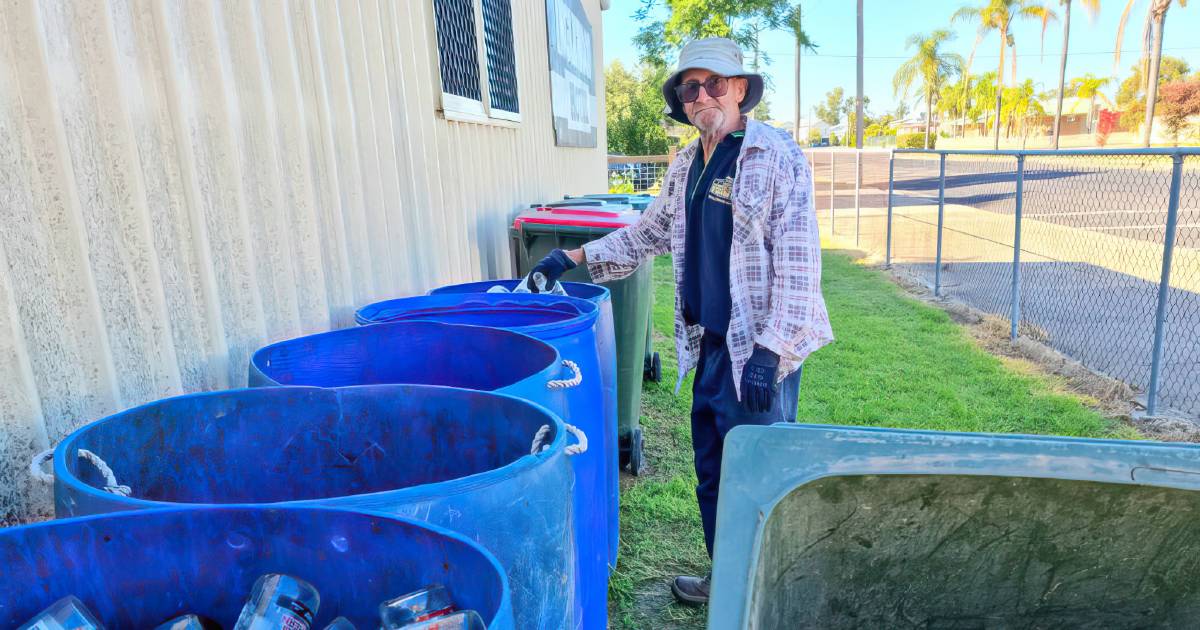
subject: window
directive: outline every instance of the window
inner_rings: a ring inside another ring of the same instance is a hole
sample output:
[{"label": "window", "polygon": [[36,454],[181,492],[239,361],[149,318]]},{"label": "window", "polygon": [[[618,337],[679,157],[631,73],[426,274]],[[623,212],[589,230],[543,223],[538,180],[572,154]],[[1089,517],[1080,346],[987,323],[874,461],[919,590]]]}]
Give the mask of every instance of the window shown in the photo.
[{"label": "window", "polygon": [[512,23],[511,0],[482,0],[490,102],[495,117],[511,118],[519,114],[519,103]]},{"label": "window", "polygon": [[476,120],[491,118],[520,121],[519,94],[515,54],[511,0],[432,0],[436,27],[443,110],[448,116]]}]

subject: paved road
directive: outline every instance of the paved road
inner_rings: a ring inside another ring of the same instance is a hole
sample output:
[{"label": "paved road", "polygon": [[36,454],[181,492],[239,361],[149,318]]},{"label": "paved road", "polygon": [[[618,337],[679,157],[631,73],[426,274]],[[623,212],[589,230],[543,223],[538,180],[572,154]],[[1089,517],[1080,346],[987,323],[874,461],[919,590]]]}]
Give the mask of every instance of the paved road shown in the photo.
[{"label": "paved road", "polygon": [[[1022,323],[1034,326],[1051,346],[1100,372],[1124,380],[1144,391],[1148,386],[1158,283],[1076,260],[1072,253],[1088,246],[1087,233],[1094,232],[1159,244],[1164,240],[1170,177],[1170,158],[1156,158],[1134,165],[1130,159],[1029,158],[1026,163],[1023,217],[1084,230],[1077,239],[1047,250],[1023,253],[1021,307]],[[1168,294],[1160,404],[1200,417],[1200,295],[1173,288]],[[945,201],[1011,217],[1015,204],[1015,159],[947,158]],[[1011,264],[987,262],[951,262],[942,267],[944,295],[1006,318],[1010,310]],[[904,215],[904,207],[936,205],[938,194],[938,160],[903,156],[896,161],[893,204],[904,221],[920,221],[930,218]],[[1186,162],[1176,243],[1179,247],[1200,248],[1200,158]],[[886,153],[864,155],[861,206],[878,209],[887,205],[888,163]],[[836,154],[836,193],[833,197],[837,217],[849,217],[854,207],[854,154]],[[825,219],[830,205],[828,151],[813,156],[818,215]],[[899,260],[897,264],[933,284],[934,265],[928,260]],[[1162,264],[1161,254],[1145,257],[1146,277],[1156,277]],[[1200,267],[1175,266],[1173,278],[1200,278]],[[977,234],[981,239],[1011,243],[1011,234]],[[852,222],[838,218],[839,235]]]},{"label": "paved road", "polygon": [[[1026,159],[1023,217],[1161,244],[1164,240],[1170,180],[1170,158],[1159,157],[1123,158],[1061,157],[1030,157]],[[1016,168],[1014,157],[978,159],[974,156],[950,156],[946,165],[946,202],[1009,215],[1015,212]],[[938,161],[925,156],[896,157],[894,207],[937,204],[939,180]],[[1185,162],[1176,242],[1178,246],[1200,248],[1200,156]],[[863,158],[863,189],[860,202],[863,207],[887,207],[888,160],[886,153],[866,153]],[[854,155],[848,152],[834,152],[836,184],[835,209],[854,208]],[[810,155],[816,181],[818,211],[829,209],[830,151]]]}]

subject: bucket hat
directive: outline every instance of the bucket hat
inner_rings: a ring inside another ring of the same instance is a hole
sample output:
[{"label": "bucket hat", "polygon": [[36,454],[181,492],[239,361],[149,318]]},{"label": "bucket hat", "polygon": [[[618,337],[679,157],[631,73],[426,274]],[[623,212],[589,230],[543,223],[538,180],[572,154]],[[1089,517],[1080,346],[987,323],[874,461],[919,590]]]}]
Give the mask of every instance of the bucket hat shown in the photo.
[{"label": "bucket hat", "polygon": [[667,104],[667,115],[678,122],[690,124],[683,107],[674,90],[684,72],[694,69],[704,69],[725,77],[745,77],[749,83],[747,93],[739,108],[742,114],[750,112],[761,100],[763,93],[763,79],[760,74],[747,72],[743,66],[743,55],[739,46],[729,38],[712,37],[693,41],[687,44],[681,52],[677,69],[663,84],[662,91]]}]

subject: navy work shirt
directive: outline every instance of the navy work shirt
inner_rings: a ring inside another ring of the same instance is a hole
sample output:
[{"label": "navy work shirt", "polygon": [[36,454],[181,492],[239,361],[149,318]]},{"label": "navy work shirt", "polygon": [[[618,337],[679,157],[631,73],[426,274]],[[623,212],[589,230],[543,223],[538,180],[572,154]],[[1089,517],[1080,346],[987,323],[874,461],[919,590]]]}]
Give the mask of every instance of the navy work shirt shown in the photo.
[{"label": "navy work shirt", "polygon": [[704,161],[703,148],[699,147],[688,175],[686,191],[686,255],[684,263],[683,295],[684,319],[688,324],[699,324],[707,331],[726,336],[732,308],[730,290],[730,251],[732,239],[732,188],[744,133],[740,130],[729,134],[718,144],[708,162]]}]

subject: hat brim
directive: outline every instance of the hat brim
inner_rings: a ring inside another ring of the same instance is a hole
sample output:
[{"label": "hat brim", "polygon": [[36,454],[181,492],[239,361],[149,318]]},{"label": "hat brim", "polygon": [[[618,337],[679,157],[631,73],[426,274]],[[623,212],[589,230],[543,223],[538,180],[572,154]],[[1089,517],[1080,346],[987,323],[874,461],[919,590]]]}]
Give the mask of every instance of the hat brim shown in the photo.
[{"label": "hat brim", "polygon": [[[683,73],[692,69],[704,69],[716,72],[716,70],[705,68],[692,68],[682,68],[669,77],[662,86],[662,92],[668,107],[667,116],[674,120],[683,124],[692,124],[683,109],[683,105],[676,95],[674,89],[677,85]],[[745,74],[733,74],[725,76],[744,78],[748,80],[747,93],[739,107],[740,113],[746,114],[753,110],[761,100],[764,92],[764,84],[762,76],[758,74],[747,73]]]}]

